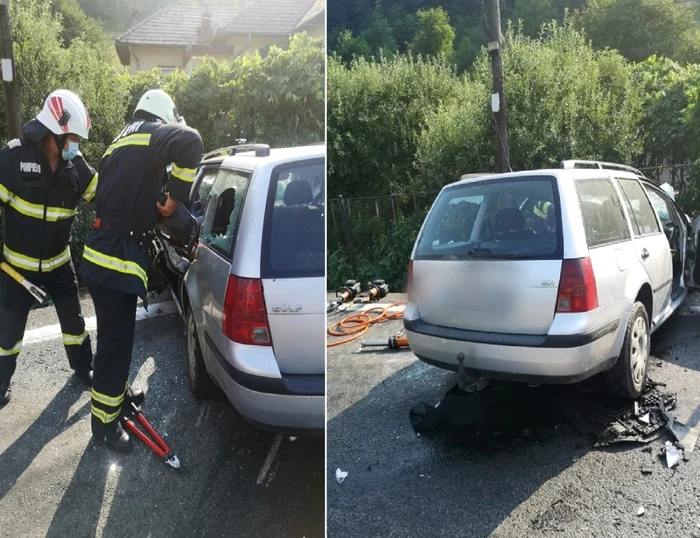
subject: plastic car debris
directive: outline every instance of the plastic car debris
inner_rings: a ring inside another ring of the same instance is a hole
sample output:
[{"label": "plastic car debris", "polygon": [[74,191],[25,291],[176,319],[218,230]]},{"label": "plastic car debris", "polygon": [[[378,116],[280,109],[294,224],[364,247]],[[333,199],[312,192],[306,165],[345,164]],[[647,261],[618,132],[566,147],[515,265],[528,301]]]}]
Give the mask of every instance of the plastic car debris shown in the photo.
[{"label": "plastic car debris", "polygon": [[336,475],[336,479],[339,484],[342,484],[347,476],[348,476],[348,472],[343,471],[339,468],[337,468],[335,475]]},{"label": "plastic car debris", "polygon": [[665,448],[666,463],[668,468],[672,468],[679,464],[682,458],[680,451],[669,442],[667,441]]},{"label": "plastic car debris", "polygon": [[646,464],[641,466],[641,473],[645,475],[648,475],[653,474],[654,468],[652,465]]},{"label": "plastic car debris", "polygon": [[645,514],[645,508],[642,506],[640,506],[637,513],[637,516],[641,516]]},{"label": "plastic car debris", "polygon": [[676,438],[684,451],[689,453],[693,452],[697,442],[699,433],[697,429],[689,427],[684,424],[674,420],[672,424],[670,424],[669,428],[674,437]]}]

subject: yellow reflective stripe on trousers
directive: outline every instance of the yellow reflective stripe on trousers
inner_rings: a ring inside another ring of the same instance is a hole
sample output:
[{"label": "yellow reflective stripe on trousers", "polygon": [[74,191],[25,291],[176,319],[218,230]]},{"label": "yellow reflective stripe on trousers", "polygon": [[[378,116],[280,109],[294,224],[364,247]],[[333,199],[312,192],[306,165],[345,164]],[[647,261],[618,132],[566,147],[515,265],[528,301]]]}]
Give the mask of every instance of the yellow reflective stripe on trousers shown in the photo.
[{"label": "yellow reflective stripe on trousers", "polygon": [[96,417],[104,423],[107,424],[112,422],[120,416],[121,410],[111,414],[109,414],[91,404],[91,411],[92,415]]},{"label": "yellow reflective stripe on trousers", "polygon": [[116,407],[120,406],[123,402],[124,398],[124,393],[117,397],[111,397],[102,393],[97,392],[93,387],[91,393],[92,398],[96,401],[102,404],[107,406]]},{"label": "yellow reflective stripe on trousers", "polygon": [[64,345],[68,346],[71,345],[78,345],[76,346],[82,345],[88,336],[88,332],[86,331],[80,335],[72,335],[64,333],[62,334],[63,340]]},{"label": "yellow reflective stripe on trousers", "polygon": [[22,344],[22,340],[20,340],[13,348],[9,349],[5,349],[1,347],[0,348],[0,357],[3,356],[11,356],[17,354],[21,351]]},{"label": "yellow reflective stripe on trousers", "polygon": [[196,169],[181,168],[173,164],[172,169],[171,175],[185,182],[191,183],[195,180]]},{"label": "yellow reflective stripe on trousers", "polygon": [[14,209],[23,215],[43,220],[45,211],[46,211],[46,220],[52,222],[73,217],[77,214],[77,210],[73,209],[45,206],[38,204],[31,203],[15,195],[10,198],[9,205]]},{"label": "yellow reflective stripe on trousers", "polygon": [[44,272],[52,271],[70,261],[71,257],[69,247],[66,247],[64,252],[52,258],[43,260],[26,256],[13,251],[5,245],[3,247],[3,254],[6,260],[12,265],[18,268],[38,272],[40,268]]},{"label": "yellow reflective stripe on trousers", "polygon": [[8,202],[12,197],[13,196],[12,194],[7,188],[0,184],[0,200],[4,203]]},{"label": "yellow reflective stripe on trousers", "polygon": [[129,261],[121,260],[117,258],[100,253],[85,245],[83,256],[84,259],[99,266],[125,274],[129,274],[137,277],[142,280],[143,284],[147,287],[147,273],[137,263]]},{"label": "yellow reflective stripe on trousers", "polygon": [[117,141],[110,146],[105,153],[103,157],[106,156],[111,155],[112,152],[122,147],[129,146],[148,146],[150,143],[151,133],[142,133],[140,134],[133,134],[125,137]]},{"label": "yellow reflective stripe on trousers", "polygon": [[92,179],[90,183],[82,195],[83,199],[89,202],[93,200],[95,196],[97,187],[98,179],[98,174],[96,173]]}]

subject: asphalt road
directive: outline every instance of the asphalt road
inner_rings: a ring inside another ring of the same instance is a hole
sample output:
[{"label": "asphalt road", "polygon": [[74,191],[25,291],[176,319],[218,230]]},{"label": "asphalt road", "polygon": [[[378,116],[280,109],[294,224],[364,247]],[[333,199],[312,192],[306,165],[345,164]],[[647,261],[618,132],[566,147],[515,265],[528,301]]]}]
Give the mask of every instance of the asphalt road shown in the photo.
[{"label": "asphalt road", "polygon": [[[24,346],[14,379],[11,404],[0,410],[0,537],[123,537],[144,538],[254,536],[316,537],[324,535],[324,440],[320,438],[291,438],[261,431],[245,422],[227,401],[196,402],[190,394],[186,378],[184,327],[178,316],[171,314],[138,321],[131,377],[132,385],[148,390],[143,412],[179,456],[183,466],[178,472],[168,467],[137,439],[134,452],[122,457],[90,443],[89,394],[73,379],[60,340],[46,335],[45,327],[57,323],[53,308],[32,312],[28,334],[33,343]],[[85,316],[91,315],[91,305],[85,303]],[[95,331],[90,332],[95,349]]]},{"label": "asphalt road", "polygon": [[[523,423],[523,435],[498,443],[478,443],[478,431],[467,437],[446,433],[417,436],[409,422],[409,410],[421,401],[435,405],[448,388],[456,384],[456,374],[425,365],[407,351],[360,351],[359,342],[329,349],[327,378],[328,388],[328,537],[361,536],[440,536],[521,538],[526,536],[607,537],[700,537],[700,448],[676,470],[669,470],[656,458],[663,440],[652,442],[653,453],[644,452],[642,446],[630,445],[598,450],[550,409],[537,409],[539,424]],[[700,421],[700,317],[675,315],[653,338],[652,378],[669,386],[665,389],[678,394],[677,419],[694,426]],[[400,320],[372,327],[366,338],[387,338],[402,329]],[[513,397],[512,409],[520,415],[533,402]],[[642,464],[654,465],[654,473],[646,476],[639,472]],[[341,484],[334,478],[337,468],[349,474]],[[687,305],[698,306],[697,295]],[[637,516],[640,505],[645,508],[644,516]]]}]

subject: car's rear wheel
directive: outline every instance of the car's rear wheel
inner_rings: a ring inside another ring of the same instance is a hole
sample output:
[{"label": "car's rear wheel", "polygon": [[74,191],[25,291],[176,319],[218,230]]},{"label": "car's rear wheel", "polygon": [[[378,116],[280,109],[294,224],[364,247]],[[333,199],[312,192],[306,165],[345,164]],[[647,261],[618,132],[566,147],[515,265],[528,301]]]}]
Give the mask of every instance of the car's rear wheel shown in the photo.
[{"label": "car's rear wheel", "polygon": [[187,349],[188,376],[190,388],[196,399],[214,399],[217,393],[217,388],[211,379],[206,369],[197,335],[193,310],[188,306],[186,315]]},{"label": "car's rear wheel", "polygon": [[606,384],[613,394],[629,399],[636,399],[641,395],[645,387],[647,380],[651,342],[648,316],[645,306],[640,302],[636,302],[633,307],[628,323],[621,353],[614,367],[605,373]]}]

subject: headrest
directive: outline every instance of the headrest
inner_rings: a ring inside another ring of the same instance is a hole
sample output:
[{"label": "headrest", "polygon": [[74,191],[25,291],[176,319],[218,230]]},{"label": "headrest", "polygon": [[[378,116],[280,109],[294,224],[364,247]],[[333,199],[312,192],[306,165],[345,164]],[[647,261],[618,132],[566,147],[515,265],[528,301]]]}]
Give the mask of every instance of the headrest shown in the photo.
[{"label": "headrest", "polygon": [[313,196],[310,184],[304,180],[297,180],[289,183],[286,188],[284,193],[283,200],[286,206],[306,204],[310,204],[313,200]]},{"label": "headrest", "polygon": [[518,208],[507,208],[501,210],[496,214],[494,222],[496,232],[501,233],[516,231],[522,231],[525,227],[526,223],[523,215]]}]

